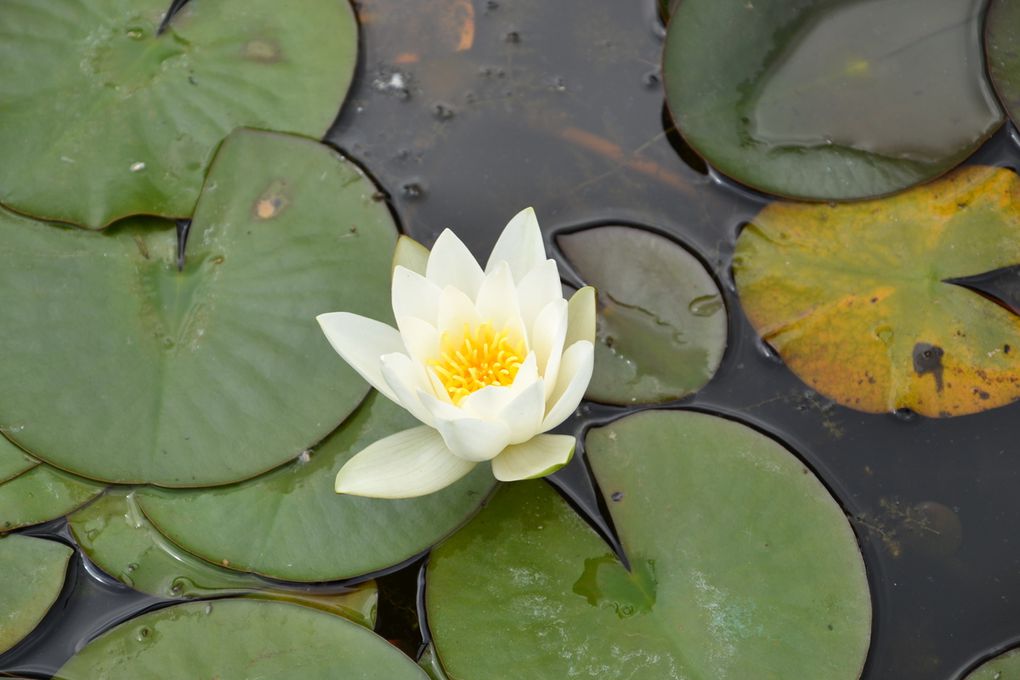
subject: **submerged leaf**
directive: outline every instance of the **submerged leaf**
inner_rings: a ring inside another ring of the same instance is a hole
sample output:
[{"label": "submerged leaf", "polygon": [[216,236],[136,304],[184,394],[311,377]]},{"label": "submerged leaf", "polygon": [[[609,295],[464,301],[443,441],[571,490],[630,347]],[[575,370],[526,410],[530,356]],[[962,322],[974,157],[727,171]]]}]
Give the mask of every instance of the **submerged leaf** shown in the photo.
[{"label": "submerged leaf", "polygon": [[983,0],[864,0],[856,1],[790,0],[767,2],[736,0],[685,0],[672,12],[664,55],[664,78],[669,106],[679,129],[690,145],[723,173],[750,186],[779,195],[815,200],[860,198],[891,193],[937,177],[965,159],[1001,125],[1002,114],[982,70],[981,37]]},{"label": "submerged leaf", "polygon": [[908,408],[926,416],[955,416],[1008,404],[1020,396],[1020,317],[969,290],[945,281],[1020,263],[1020,180],[1011,170],[969,166],[944,179],[889,199],[838,206],[775,203],[765,208],[739,236],[733,266],[741,304],[754,327],[800,378],[833,400],[861,411],[880,412]]}]

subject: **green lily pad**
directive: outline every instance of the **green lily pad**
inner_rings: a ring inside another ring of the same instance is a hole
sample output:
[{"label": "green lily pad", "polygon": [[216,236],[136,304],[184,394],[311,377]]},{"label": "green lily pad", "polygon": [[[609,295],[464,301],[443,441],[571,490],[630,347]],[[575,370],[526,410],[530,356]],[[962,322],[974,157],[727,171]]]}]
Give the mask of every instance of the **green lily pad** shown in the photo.
[{"label": "green lily pad", "polygon": [[981,26],[984,0],[897,0],[750,2],[743,0],[684,0],[671,15],[664,55],[664,82],[673,118],[687,142],[721,172],[750,186],[779,195],[816,200],[852,199],[888,194],[937,177],[963,161],[1002,124],[1002,114],[983,72]]},{"label": "green lily pad", "polygon": [[54,541],[19,535],[0,536],[0,571],[3,575],[0,584],[0,653],[7,651],[29,634],[39,623],[57,599],[63,587],[69,560],[73,552],[69,547]]},{"label": "green lily pad", "polygon": [[969,414],[1009,403],[1020,397],[1020,322],[1012,312],[968,289],[945,281],[977,275],[1020,262],[1020,178],[1011,170],[974,166],[963,168],[941,180],[884,200],[837,206],[775,203],[765,208],[738,237],[732,268],[742,305],[753,326],[802,380],[838,403],[867,412],[890,412],[904,407],[930,417]]},{"label": "green lily pad", "polygon": [[355,165],[321,144],[294,136],[244,130],[231,135],[219,150],[191,228],[183,271],[177,271],[177,235],[162,222],[136,220],[101,233],[55,227],[0,211],[0,288],[6,292],[0,311],[0,376],[0,428],[28,452],[74,474],[109,482],[188,486],[224,484],[256,475],[294,458],[328,434],[358,405],[368,387],[332,350],[313,319],[324,310],[343,309],[378,318],[389,316],[389,273],[396,232],[390,212],[372,198],[376,187]]},{"label": "green lily pad", "polygon": [[69,513],[103,492],[103,486],[61,471],[42,463],[14,478],[0,484],[0,531],[7,531],[48,521]]},{"label": "green lily pad", "polygon": [[0,483],[5,482],[39,465],[39,461],[32,458],[19,448],[13,444],[0,434]]},{"label": "green lily pad", "polygon": [[138,490],[138,500],[143,512],[162,533],[188,551],[214,563],[278,579],[303,582],[339,580],[377,571],[407,560],[448,535],[475,513],[496,484],[487,466],[479,466],[459,482],[439,492],[419,498],[400,500],[375,499],[335,494],[333,484],[339,468],[356,453],[377,440],[415,425],[417,421],[384,397],[375,394],[333,435],[305,458],[263,477],[221,489],[188,491]]},{"label": "green lily pad", "polygon": [[63,680],[135,680],[139,678],[300,678],[304,680],[379,680],[426,680],[427,676],[412,661],[374,633],[343,618],[294,604],[244,599],[179,604],[126,621],[88,644],[65,664],[55,676]]},{"label": "green lily pad", "polygon": [[871,626],[870,596],[863,561],[848,521],[829,493],[798,459],[769,438],[730,420],[692,412],[646,411],[589,432],[586,449],[632,566],[628,572],[592,531],[549,486],[538,482],[505,486],[477,518],[433,552],[427,572],[427,607],[434,645],[450,678],[504,678],[511,667],[515,676],[538,680],[574,677],[625,678],[822,678],[834,680],[859,678],[867,653]]},{"label": "green lily pad", "polygon": [[985,41],[988,74],[996,92],[1006,111],[1015,124],[1020,124],[1020,2],[1013,0],[990,0],[985,21],[986,28]]},{"label": "green lily pad", "polygon": [[374,628],[378,593],[375,583],[370,581],[337,593],[326,593],[284,586],[208,563],[182,550],[160,534],[142,514],[130,489],[119,489],[110,491],[95,502],[71,515],[67,520],[77,543],[89,558],[106,573],[137,590],[165,598],[193,598],[238,595],[295,602],[341,615],[369,628]]},{"label": "green lily pad", "polygon": [[1020,680],[1020,650],[1014,649],[1000,655],[984,663],[964,678],[964,680]]},{"label": "green lily pad", "polygon": [[727,342],[727,317],[724,302],[715,281],[698,259],[671,240],[645,230],[626,227],[599,227],[559,236],[556,242],[585,282],[598,291],[598,317],[595,351],[595,370],[586,395],[590,399],[613,404],[652,403],[677,399],[700,389],[711,379],[721,362]]},{"label": "green lily pad", "polygon": [[293,0],[283,9],[273,0],[229,0],[188,3],[162,35],[155,33],[170,0],[57,0],[40,4],[31,0],[10,0],[0,17],[0,60],[5,66],[0,127],[0,202],[24,214],[100,228],[124,216],[141,214],[188,218],[194,210],[204,178],[217,146],[232,129],[246,126],[321,137],[332,123],[351,83],[357,56],[357,25],[349,2],[334,0]]}]

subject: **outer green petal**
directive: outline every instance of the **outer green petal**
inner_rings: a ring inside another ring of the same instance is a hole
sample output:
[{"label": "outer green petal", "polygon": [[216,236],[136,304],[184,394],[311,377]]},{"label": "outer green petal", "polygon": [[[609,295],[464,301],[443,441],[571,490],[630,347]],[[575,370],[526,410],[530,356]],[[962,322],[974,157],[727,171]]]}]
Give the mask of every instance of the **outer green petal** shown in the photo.
[{"label": "outer green petal", "polygon": [[568,347],[580,340],[586,340],[594,345],[596,334],[596,290],[589,285],[578,290],[570,299],[568,305],[568,327],[566,340],[563,346]]},{"label": "outer green petal", "polygon": [[491,462],[494,475],[499,481],[516,481],[541,477],[551,474],[566,465],[572,457],[576,446],[576,437],[565,435],[546,434],[538,435],[524,443],[508,447]]},{"label": "outer green petal", "polygon": [[429,255],[429,250],[423,245],[410,237],[402,234],[398,239],[395,250],[392,266],[393,270],[398,266],[402,266],[424,277]]}]

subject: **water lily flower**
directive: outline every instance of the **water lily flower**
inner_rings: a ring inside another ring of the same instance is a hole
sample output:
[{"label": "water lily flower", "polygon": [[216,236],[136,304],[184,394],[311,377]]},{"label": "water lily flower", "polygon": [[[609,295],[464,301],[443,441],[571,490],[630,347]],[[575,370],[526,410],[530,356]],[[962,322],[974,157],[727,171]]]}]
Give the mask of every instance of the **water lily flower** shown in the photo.
[{"label": "water lily flower", "polygon": [[336,492],[383,498],[407,498],[431,493],[457,481],[481,462],[490,461],[496,479],[510,481],[540,477],[559,469],[571,459],[576,443],[574,436],[545,434],[562,422],[577,408],[594,370],[595,290],[583,287],[567,301],[563,295],[556,261],[547,258],[535,212],[529,207],[507,223],[483,270],[466,247],[450,230],[442,232],[431,251],[403,236],[396,249],[391,301],[398,328],[347,312],[324,313],[317,318],[332,347],[377,390],[412,414],[422,425],[378,440],[351,458],[336,475]]}]

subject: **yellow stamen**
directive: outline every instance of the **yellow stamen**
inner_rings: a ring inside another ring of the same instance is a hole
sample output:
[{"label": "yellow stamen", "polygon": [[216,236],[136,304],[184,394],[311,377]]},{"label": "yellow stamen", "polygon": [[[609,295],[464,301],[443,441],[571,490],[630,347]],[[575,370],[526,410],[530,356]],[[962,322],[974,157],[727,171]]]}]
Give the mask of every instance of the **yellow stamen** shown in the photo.
[{"label": "yellow stamen", "polygon": [[451,337],[451,333],[443,333],[438,359],[429,360],[428,364],[435,372],[455,405],[468,395],[489,385],[506,386],[512,384],[525,355],[525,347],[523,341],[512,339],[508,330],[495,331],[490,323],[484,323],[472,329],[466,323],[461,337]]}]

